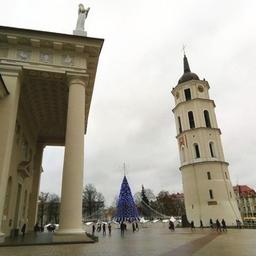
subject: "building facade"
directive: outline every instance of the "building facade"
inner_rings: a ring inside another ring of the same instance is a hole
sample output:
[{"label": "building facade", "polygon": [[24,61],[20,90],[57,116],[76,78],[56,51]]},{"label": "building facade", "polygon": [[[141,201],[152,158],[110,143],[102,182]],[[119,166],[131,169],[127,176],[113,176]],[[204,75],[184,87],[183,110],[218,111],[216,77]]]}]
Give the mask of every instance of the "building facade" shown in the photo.
[{"label": "building facade", "polygon": [[82,200],[84,157],[84,135],[86,131],[88,117],[98,62],[99,57],[103,43],[103,39],[99,39],[87,37],[14,28],[6,27],[0,27],[0,164],[0,241],[4,241],[4,237],[18,232],[25,223],[27,230],[33,230],[36,221],[39,184],[42,170],[41,166],[44,147],[48,145],[65,146],[65,151],[62,184],[60,215],[60,228],[54,237],[58,240],[72,239],[77,240],[80,235],[85,234],[81,227],[82,219]]},{"label": "building facade", "polygon": [[241,216],[244,222],[245,222],[248,220],[252,220],[256,221],[256,194],[255,190],[251,188],[246,185],[237,185],[233,187],[236,197]]},{"label": "building facade", "polygon": [[177,139],[179,149],[182,179],[185,199],[185,205],[188,221],[194,221],[195,225],[199,225],[201,219],[204,225],[208,225],[210,219],[215,220],[224,218],[228,225],[236,225],[236,220],[241,218],[237,205],[236,199],[231,182],[228,169],[228,164],[225,160],[220,136],[221,131],[218,126],[214,109],[215,105],[214,101],[209,98],[209,86],[208,82],[204,80],[200,80],[196,74],[191,72],[186,56],[184,54],[184,73],[173,90],[172,93],[175,99],[175,106],[173,110],[175,117],[177,132]]}]

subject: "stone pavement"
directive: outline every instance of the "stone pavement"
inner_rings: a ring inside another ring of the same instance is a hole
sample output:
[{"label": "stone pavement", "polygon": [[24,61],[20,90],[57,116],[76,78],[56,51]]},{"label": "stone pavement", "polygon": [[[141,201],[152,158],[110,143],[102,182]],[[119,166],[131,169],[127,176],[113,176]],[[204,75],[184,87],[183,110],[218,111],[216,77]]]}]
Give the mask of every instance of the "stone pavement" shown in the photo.
[{"label": "stone pavement", "polygon": [[219,234],[208,229],[201,230],[197,229],[193,232],[189,229],[176,229],[175,232],[171,232],[166,225],[153,225],[146,228],[142,228],[137,232],[133,233],[130,227],[122,238],[119,229],[113,229],[111,236],[103,236],[102,233],[98,234],[100,242],[92,244],[81,244],[49,245],[29,246],[7,247],[0,247],[0,256],[44,256],[48,255],[57,256],[66,256],[70,255],[75,256],[178,256],[192,255],[195,256],[211,256],[215,255],[226,256],[251,256],[256,255],[254,246],[255,240],[256,230],[248,230],[244,229],[240,230],[232,229],[225,233]]}]

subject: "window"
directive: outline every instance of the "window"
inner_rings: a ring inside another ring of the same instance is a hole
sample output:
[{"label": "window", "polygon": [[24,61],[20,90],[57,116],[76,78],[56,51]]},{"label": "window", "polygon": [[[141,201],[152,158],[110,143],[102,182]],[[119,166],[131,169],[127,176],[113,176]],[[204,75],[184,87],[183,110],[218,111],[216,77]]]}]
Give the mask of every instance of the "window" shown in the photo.
[{"label": "window", "polygon": [[209,113],[207,110],[204,110],[204,114],[205,122],[206,127],[211,128],[210,118]]},{"label": "window", "polygon": [[195,154],[195,158],[200,158],[200,153],[198,144],[195,143],[194,146]]},{"label": "window", "polygon": [[195,123],[193,113],[194,112],[190,111],[188,112],[189,124],[191,129],[194,128],[195,128]]},{"label": "window", "polygon": [[230,196],[232,199],[232,193],[230,191]]},{"label": "window", "polygon": [[209,193],[210,199],[214,199],[213,194],[213,192],[210,188]]},{"label": "window", "polygon": [[228,178],[227,173],[225,171],[225,176],[227,180]]},{"label": "window", "polygon": [[207,172],[207,176],[208,180],[211,180],[211,173],[209,172]]},{"label": "window", "polygon": [[185,96],[186,101],[191,100],[191,93],[190,89],[186,89],[184,90]]},{"label": "window", "polygon": [[214,143],[212,141],[211,143],[210,141],[209,146],[211,157],[215,157],[214,147]]},{"label": "window", "polygon": [[181,119],[178,115],[178,119],[179,129],[179,133],[183,132],[182,131]]}]

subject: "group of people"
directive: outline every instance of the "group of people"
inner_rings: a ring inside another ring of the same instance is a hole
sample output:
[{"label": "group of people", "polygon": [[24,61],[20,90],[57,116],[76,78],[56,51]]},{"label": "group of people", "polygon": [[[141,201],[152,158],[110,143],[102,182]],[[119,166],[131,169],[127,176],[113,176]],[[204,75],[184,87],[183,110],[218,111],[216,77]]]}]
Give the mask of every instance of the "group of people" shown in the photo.
[{"label": "group of people", "polygon": [[212,219],[210,219],[210,226],[212,230],[216,229],[217,232],[223,232],[221,231],[226,232],[227,232],[227,228],[226,223],[224,219],[221,220],[221,222],[217,219],[216,218],[216,223],[214,224]]},{"label": "group of people", "polygon": [[[216,230],[218,232],[227,232],[227,228],[226,223],[224,219],[221,220],[221,223],[217,218],[215,224],[211,218],[209,222],[210,227],[212,230]],[[195,231],[195,225],[193,219],[190,223],[190,225],[191,231]],[[204,227],[203,222],[204,221],[200,220],[200,228],[203,229]]]},{"label": "group of people", "polygon": [[[104,237],[106,234],[106,223],[98,223],[97,226],[97,232],[101,232],[101,228],[102,229]],[[107,225],[108,230],[108,234],[111,235],[112,227],[110,221]],[[93,224],[92,227],[92,234],[94,237],[95,233],[96,227],[94,222]]]},{"label": "group of people", "polygon": [[[99,223],[98,222],[97,227],[95,223],[92,224],[92,235],[95,236],[95,232],[101,232],[101,229],[104,237],[106,234],[106,229],[108,229],[108,235],[112,235],[111,234],[112,229],[111,222],[107,223],[102,222],[104,223]],[[127,224],[125,222],[121,222],[120,225],[121,236],[124,236],[124,234],[127,229]],[[139,231],[139,226],[137,222],[132,222],[132,232]]]}]

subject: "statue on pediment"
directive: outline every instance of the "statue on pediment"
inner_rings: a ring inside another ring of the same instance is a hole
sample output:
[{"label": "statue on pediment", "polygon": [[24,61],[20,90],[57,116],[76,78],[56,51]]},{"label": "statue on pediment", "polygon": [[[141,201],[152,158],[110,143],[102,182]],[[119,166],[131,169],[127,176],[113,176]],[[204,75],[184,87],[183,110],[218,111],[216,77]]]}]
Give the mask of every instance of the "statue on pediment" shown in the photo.
[{"label": "statue on pediment", "polygon": [[90,9],[89,6],[86,10],[83,4],[79,4],[78,15],[77,23],[76,28],[76,30],[80,31],[84,31],[84,27],[85,19],[87,18],[88,14],[88,13]]}]

